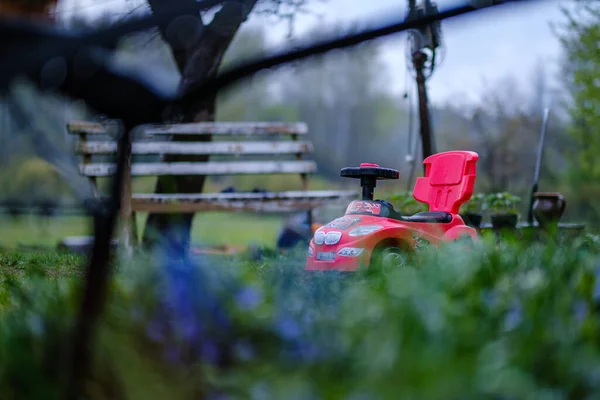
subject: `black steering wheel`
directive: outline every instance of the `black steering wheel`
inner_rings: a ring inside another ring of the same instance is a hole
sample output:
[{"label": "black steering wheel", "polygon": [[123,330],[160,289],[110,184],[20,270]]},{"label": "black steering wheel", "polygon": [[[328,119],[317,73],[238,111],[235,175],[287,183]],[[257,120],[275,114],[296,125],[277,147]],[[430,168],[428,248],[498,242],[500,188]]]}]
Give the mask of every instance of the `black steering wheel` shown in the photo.
[{"label": "black steering wheel", "polygon": [[399,179],[399,171],[391,168],[383,168],[376,164],[368,163],[363,163],[358,167],[348,167],[341,169],[341,176],[351,178],[360,178],[362,190],[362,199],[372,201],[374,189],[376,185],[377,180]]}]

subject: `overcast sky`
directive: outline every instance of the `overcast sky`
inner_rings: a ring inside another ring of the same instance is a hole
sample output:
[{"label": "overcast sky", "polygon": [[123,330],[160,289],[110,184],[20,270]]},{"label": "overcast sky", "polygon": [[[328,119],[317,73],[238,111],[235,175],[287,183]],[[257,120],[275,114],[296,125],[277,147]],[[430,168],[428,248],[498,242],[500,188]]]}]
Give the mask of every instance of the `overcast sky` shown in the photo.
[{"label": "overcast sky", "polygon": [[[529,89],[528,82],[537,63],[542,62],[550,75],[556,79],[558,75],[558,62],[561,52],[560,44],[552,32],[550,23],[562,21],[560,6],[573,4],[568,0],[540,0],[521,4],[507,5],[480,12],[475,15],[444,22],[442,26],[446,52],[443,62],[428,83],[432,102],[451,101],[476,101],[484,79],[492,83],[507,76],[513,76],[523,84],[524,91]],[[297,17],[295,32],[299,40],[308,29],[318,24],[332,25],[338,23],[346,25],[385,18],[398,18],[405,14],[406,0],[313,0],[308,7],[318,15],[302,14]],[[394,92],[404,91],[406,66],[405,55],[405,35],[399,34],[383,41],[383,55],[392,73]],[[122,7],[131,8],[142,0],[63,0],[63,10],[71,10],[93,15],[107,9],[122,13]],[[269,38],[276,46],[285,45],[287,26],[283,23],[275,24],[270,20],[255,16],[249,21],[254,24],[269,24]],[[438,7],[442,10],[461,2],[456,0],[437,0]]]}]

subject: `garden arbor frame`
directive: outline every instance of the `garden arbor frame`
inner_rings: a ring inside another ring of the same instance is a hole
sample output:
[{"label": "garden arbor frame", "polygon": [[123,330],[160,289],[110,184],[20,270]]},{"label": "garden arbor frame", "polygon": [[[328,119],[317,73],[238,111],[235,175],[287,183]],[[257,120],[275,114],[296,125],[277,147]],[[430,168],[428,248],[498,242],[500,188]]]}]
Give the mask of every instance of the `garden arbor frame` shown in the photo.
[{"label": "garden arbor frame", "polygon": [[[138,125],[153,122],[149,119],[160,117],[168,107],[185,105],[201,96],[210,95],[259,71],[340,48],[345,48],[391,34],[413,29],[503,3],[495,0],[475,1],[428,16],[410,21],[402,20],[384,24],[367,24],[368,28],[353,34],[327,40],[291,51],[285,51],[260,59],[247,62],[225,71],[215,78],[202,83],[183,94],[167,94],[130,70],[126,70],[111,63],[111,56],[120,38],[127,34],[170,22],[180,16],[210,9],[224,0],[205,0],[172,7],[156,15],[135,17],[115,25],[92,32],[76,33],[38,23],[12,18],[0,18],[0,51],[3,61],[0,77],[0,90],[7,92],[15,78],[27,77],[39,88],[48,89],[40,73],[50,60],[57,59],[64,73],[59,80],[53,82],[52,89],[73,98],[85,100],[91,108],[121,122],[115,173],[109,199],[105,201],[88,203],[88,210],[94,217],[95,240],[84,284],[80,308],[73,336],[66,339],[72,342],[73,351],[71,356],[69,381],[65,398],[76,399],[81,397],[83,385],[91,364],[91,345],[95,324],[103,310],[110,275],[111,239],[120,207],[123,173],[126,162],[126,149],[130,144],[131,131]],[[95,74],[83,76],[74,73],[74,64],[91,67]],[[525,2],[531,0],[507,0],[506,2]],[[120,96],[114,95],[118,89]]]}]

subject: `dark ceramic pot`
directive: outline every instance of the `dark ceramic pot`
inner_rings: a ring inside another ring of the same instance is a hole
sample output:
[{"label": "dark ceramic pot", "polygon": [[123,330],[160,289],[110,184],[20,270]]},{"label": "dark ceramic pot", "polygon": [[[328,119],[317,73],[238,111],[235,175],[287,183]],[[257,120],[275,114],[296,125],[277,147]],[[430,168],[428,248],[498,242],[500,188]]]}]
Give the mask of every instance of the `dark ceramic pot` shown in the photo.
[{"label": "dark ceramic pot", "polygon": [[491,221],[493,229],[497,229],[516,228],[518,221],[518,214],[496,214],[491,216]]},{"label": "dark ceramic pot", "polygon": [[480,213],[466,213],[460,215],[466,225],[476,228],[480,228],[482,220],[483,215]]},{"label": "dark ceramic pot", "polygon": [[534,195],[533,213],[540,226],[544,227],[553,224],[557,224],[564,212],[566,207],[566,200],[560,193],[552,192],[536,192]]}]

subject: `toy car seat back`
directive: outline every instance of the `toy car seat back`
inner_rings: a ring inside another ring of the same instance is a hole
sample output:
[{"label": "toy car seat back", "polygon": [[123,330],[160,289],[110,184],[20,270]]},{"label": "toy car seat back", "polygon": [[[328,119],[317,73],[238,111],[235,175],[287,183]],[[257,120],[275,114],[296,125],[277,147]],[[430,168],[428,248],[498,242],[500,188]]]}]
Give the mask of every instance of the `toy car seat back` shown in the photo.
[{"label": "toy car seat back", "polygon": [[449,151],[428,156],[424,161],[426,170],[425,177],[419,177],[416,182],[413,195],[416,200],[428,204],[430,212],[444,212],[454,214],[458,214],[461,205],[468,201],[473,194],[476,177],[476,163],[479,157],[477,153],[469,151]]}]

